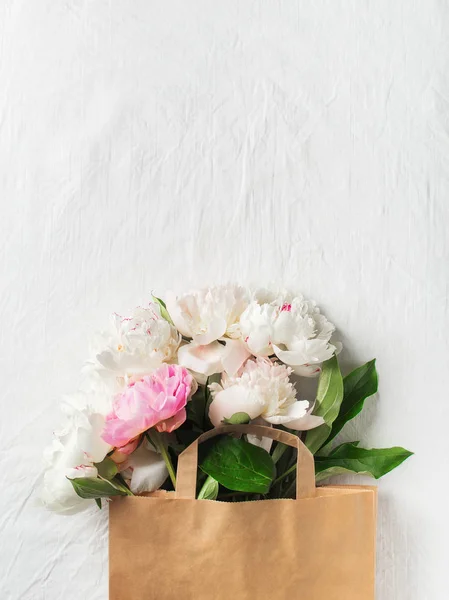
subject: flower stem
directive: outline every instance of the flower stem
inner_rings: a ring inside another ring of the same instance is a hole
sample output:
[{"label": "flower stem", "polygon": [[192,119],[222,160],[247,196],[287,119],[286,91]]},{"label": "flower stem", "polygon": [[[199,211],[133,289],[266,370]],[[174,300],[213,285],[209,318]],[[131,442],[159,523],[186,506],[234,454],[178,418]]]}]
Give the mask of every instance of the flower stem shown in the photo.
[{"label": "flower stem", "polygon": [[176,477],[174,467],[170,455],[162,437],[160,433],[155,429],[151,429],[146,432],[146,435],[149,440],[155,447],[160,453],[163,458],[165,463],[172,483],[174,488],[176,489]]}]

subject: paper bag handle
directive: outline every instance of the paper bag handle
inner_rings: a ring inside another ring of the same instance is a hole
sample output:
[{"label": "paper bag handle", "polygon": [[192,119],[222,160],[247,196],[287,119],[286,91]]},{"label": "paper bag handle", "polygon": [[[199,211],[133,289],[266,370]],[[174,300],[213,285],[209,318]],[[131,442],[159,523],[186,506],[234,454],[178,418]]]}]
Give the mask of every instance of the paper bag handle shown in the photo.
[{"label": "paper bag handle", "polygon": [[281,430],[264,426],[254,425],[223,425],[206,432],[201,435],[180,454],[178,458],[176,492],[177,497],[191,499],[195,499],[198,461],[198,445],[203,442],[216,436],[229,433],[251,434],[281,442],[297,449],[297,465],[296,498],[300,499],[314,496],[315,490],[315,472],[313,456],[304,444],[297,436]]}]

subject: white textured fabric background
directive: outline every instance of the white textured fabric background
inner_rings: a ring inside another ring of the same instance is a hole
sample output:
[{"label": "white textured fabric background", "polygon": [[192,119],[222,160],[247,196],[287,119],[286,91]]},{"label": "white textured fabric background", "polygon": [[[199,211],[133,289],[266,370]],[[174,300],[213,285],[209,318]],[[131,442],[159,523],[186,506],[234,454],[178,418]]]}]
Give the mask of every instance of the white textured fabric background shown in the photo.
[{"label": "white textured fabric background", "polygon": [[242,283],[276,280],[297,287],[315,299],[338,328],[345,345],[343,365],[353,365],[377,356],[381,387],[375,406],[345,434],[369,445],[403,445],[417,452],[404,466],[380,482],[378,600],[446,600],[449,526],[442,484],[446,465],[448,405],[445,383],[448,361],[448,329],[449,117],[449,3],[444,0],[328,0],[242,1],[70,0],[0,0],[0,52],[1,344],[1,398],[0,584],[2,600],[107,600],[107,526],[105,510],[65,518],[46,513],[35,506],[42,452],[59,420],[58,403],[62,394],[76,390],[92,331],[105,326],[112,311],[126,312],[148,297],[148,293],[238,279]]}]

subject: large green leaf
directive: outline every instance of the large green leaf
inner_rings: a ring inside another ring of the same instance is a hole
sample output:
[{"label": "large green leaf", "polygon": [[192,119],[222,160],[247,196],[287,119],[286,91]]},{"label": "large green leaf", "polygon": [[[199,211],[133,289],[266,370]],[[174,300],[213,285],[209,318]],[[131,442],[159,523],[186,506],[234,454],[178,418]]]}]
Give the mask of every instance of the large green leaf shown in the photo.
[{"label": "large green leaf", "polygon": [[307,432],[305,443],[311,452],[314,453],[320,448],[329,436],[333,424],[339,413],[343,397],[343,381],[338,363],[338,357],[334,356],[323,364],[319,380],[317,392],[317,405],[313,414],[323,417],[325,423],[318,427]]},{"label": "large green leaf", "polygon": [[331,432],[324,444],[328,444],[341,430],[346,423],[360,413],[364,405],[364,401],[369,397],[376,393],[378,388],[378,379],[375,364],[375,358],[350,373],[343,379],[344,392],[342,401],[340,411],[332,426]]},{"label": "large green leaf", "polygon": [[236,491],[260,493],[264,494],[268,492],[275,473],[275,466],[270,454],[263,449],[242,440],[226,436],[220,439],[211,448],[200,466],[202,470],[228,489]]},{"label": "large green leaf", "polygon": [[378,479],[397,467],[414,453],[400,447],[374,449],[366,449],[358,447],[358,442],[352,442],[340,445],[326,457],[315,456],[315,463],[316,481],[320,481],[328,477],[335,475],[351,473],[366,474]]},{"label": "large green leaf", "polygon": [[69,480],[78,496],[85,499],[96,499],[113,496],[133,495],[131,491],[118,480],[108,481],[104,479],[96,478],[75,478]]},{"label": "large green leaf", "polygon": [[219,483],[212,476],[208,476],[205,481],[198,495],[198,499],[216,500],[219,490]]}]

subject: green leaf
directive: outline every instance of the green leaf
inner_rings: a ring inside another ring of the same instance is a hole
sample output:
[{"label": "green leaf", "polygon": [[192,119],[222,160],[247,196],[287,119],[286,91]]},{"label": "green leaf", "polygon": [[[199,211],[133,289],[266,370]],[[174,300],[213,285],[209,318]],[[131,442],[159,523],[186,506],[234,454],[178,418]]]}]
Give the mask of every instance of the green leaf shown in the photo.
[{"label": "green leaf", "polygon": [[99,476],[104,479],[111,480],[117,475],[118,471],[116,464],[112,459],[106,457],[103,461],[99,463],[94,463],[97,468]]},{"label": "green leaf", "polygon": [[199,499],[212,500],[216,500],[219,490],[219,483],[212,476],[208,476],[205,481],[199,493],[198,498]]},{"label": "green leaf", "polygon": [[246,424],[250,422],[250,418],[248,414],[244,412],[237,412],[232,415],[229,419],[224,418],[222,422],[226,424]]},{"label": "green leaf", "polygon": [[117,480],[112,481],[108,481],[104,479],[96,478],[75,478],[69,480],[78,496],[85,499],[96,499],[113,496],[122,495],[133,495],[127,487]]},{"label": "green leaf", "polygon": [[173,322],[167,310],[165,302],[161,299],[157,297],[152,294],[153,301],[159,305],[161,314],[162,317],[171,324],[173,325]]},{"label": "green leaf", "polygon": [[345,424],[359,414],[363,408],[365,400],[377,392],[378,386],[378,378],[375,363],[375,358],[350,373],[343,379],[344,391],[343,400],[341,406],[340,411],[332,426],[331,432],[324,444],[328,444],[341,430]]},{"label": "green leaf", "polygon": [[316,480],[320,481],[333,475],[349,473],[354,473],[370,475],[378,479],[397,467],[414,453],[400,447],[374,449],[358,448],[358,442],[352,442],[340,445],[326,457],[315,456],[315,466]]},{"label": "green leaf", "polygon": [[101,500],[100,498],[95,498],[95,501],[100,510],[102,509],[102,505]]},{"label": "green leaf", "polygon": [[245,441],[226,436],[222,438],[212,446],[202,463],[200,468],[228,489],[236,491],[260,493],[264,494],[268,492],[275,474],[275,466],[271,456],[263,449]]},{"label": "green leaf", "polygon": [[317,392],[317,405],[313,414],[323,417],[325,423],[318,427],[307,432],[305,443],[309,449],[313,454],[319,449],[328,438],[332,428],[332,425],[339,413],[343,397],[343,381],[338,363],[337,357],[333,356],[332,358],[322,364],[323,365],[319,380]]}]

